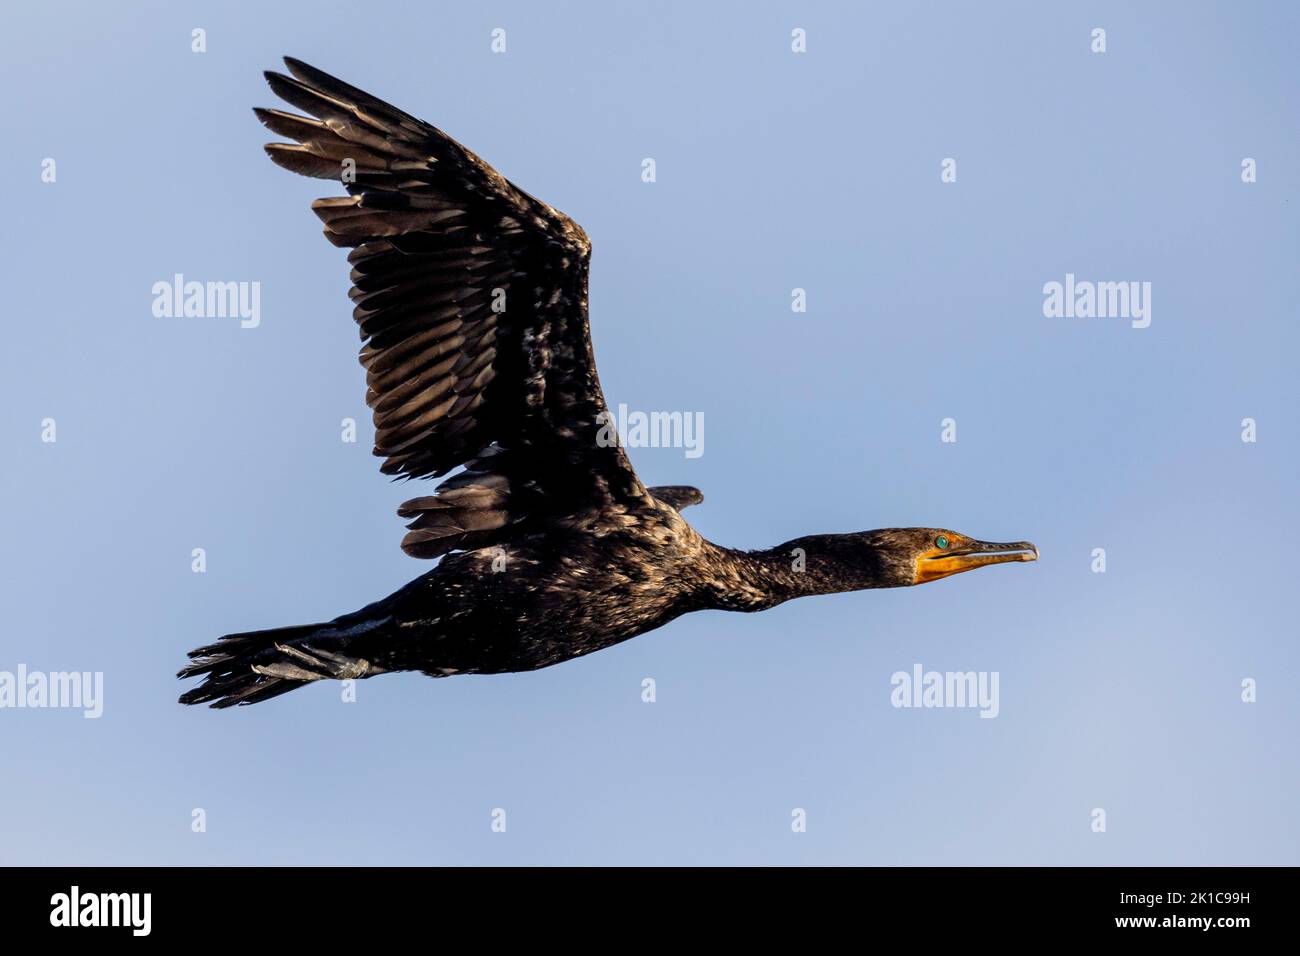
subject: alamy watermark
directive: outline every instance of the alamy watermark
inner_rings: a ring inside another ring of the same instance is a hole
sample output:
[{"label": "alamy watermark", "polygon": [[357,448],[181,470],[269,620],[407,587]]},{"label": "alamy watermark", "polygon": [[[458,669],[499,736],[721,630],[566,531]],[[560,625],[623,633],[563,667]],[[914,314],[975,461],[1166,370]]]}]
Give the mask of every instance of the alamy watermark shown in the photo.
[{"label": "alamy watermark", "polygon": [[898,671],[891,675],[891,705],[896,708],[961,708],[978,709],[981,718],[997,718],[999,711],[999,672],[974,671],[952,672],[925,671],[920,663],[915,663],[910,671]]},{"label": "alamy watermark", "polygon": [[239,318],[241,329],[257,328],[260,324],[260,281],[186,281],[183,274],[176,273],[171,282],[159,281],[154,283],[151,290],[153,295],[152,314],[158,318]]},{"label": "alamy watermark", "polygon": [[130,928],[134,937],[148,936],[151,931],[151,892],[105,893],[82,892],[79,886],[73,885],[68,893],[56,893],[50,898],[51,911],[49,920],[52,927],[119,927]]},{"label": "alamy watermark", "polygon": [[1045,283],[1042,289],[1044,297],[1043,314],[1049,318],[1112,318],[1131,319],[1132,328],[1145,329],[1151,324],[1151,281],[1109,281],[1097,282],[1076,279],[1074,273],[1067,273],[1064,283],[1053,280]]},{"label": "alamy watermark", "polygon": [[19,663],[15,672],[0,671],[0,709],[9,708],[19,709],[34,708],[82,709],[84,718],[97,720],[103,713],[103,672],[53,672],[29,671],[26,664]]},{"label": "alamy watermark", "polygon": [[660,411],[629,411],[627,404],[619,404],[616,413],[602,412],[597,416],[598,432],[596,438],[597,445],[603,447],[620,446],[638,448],[683,448],[687,459],[700,458],[704,451],[704,417],[702,412]]}]

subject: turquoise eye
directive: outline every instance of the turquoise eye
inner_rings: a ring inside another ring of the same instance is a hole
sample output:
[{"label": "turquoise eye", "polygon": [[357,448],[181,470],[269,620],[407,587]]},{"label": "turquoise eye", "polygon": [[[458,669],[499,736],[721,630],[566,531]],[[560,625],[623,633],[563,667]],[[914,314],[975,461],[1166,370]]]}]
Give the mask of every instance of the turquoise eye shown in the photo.
[{"label": "turquoise eye", "polygon": [[949,541],[947,537],[942,534],[935,539],[935,545],[940,549],[945,549],[949,546]]}]

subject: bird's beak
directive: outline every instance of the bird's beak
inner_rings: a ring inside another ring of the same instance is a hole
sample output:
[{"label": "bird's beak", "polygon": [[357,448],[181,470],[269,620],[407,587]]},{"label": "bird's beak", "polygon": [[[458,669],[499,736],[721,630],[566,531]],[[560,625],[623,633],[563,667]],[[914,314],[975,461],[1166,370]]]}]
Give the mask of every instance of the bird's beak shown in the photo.
[{"label": "bird's beak", "polygon": [[915,584],[923,583],[989,565],[1011,562],[1035,561],[1038,557],[1038,549],[1030,542],[997,543],[980,541],[970,541],[959,546],[942,550],[936,548],[925,553],[917,561]]}]

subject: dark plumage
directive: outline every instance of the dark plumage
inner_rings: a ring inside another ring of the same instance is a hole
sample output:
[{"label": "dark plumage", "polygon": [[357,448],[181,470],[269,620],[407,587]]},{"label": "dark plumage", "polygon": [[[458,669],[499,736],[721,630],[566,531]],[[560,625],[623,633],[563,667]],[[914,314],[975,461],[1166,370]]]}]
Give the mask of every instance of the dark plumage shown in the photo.
[{"label": "dark plumage", "polygon": [[352,291],[382,472],[403,478],[438,477],[464,465],[464,470],[398,509],[410,522],[401,546],[410,556],[442,559],[434,569],[381,601],[330,622],[231,635],[196,650],[179,676],[205,678],[180,701],[223,707],[266,700],[313,680],[359,678],[396,670],[420,670],[432,676],[533,670],[609,647],[699,608],[757,611],[803,595],[917,584],[986,564],[1037,557],[1030,543],[988,544],[943,529],[896,529],[801,538],[765,552],[738,552],[706,542],[679,514],[703,496],[691,486],[643,487],[621,447],[596,441],[607,411],[592,355],[587,316],[588,238],[573,220],[519,189],[438,129],[299,61],[286,58],[291,76],[267,73],[272,90],[311,117],[260,108],[255,113],[269,129],[296,142],[266,146],[272,161],[299,174],[342,181],[349,195],[312,203],[331,243],[350,248]]}]

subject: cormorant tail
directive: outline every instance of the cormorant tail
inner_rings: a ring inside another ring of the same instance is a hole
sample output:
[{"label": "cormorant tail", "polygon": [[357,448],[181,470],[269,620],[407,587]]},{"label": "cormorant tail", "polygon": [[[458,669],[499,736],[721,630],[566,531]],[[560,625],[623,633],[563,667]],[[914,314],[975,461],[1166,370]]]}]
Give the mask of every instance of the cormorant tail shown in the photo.
[{"label": "cormorant tail", "polygon": [[322,638],[321,644],[334,644],[340,633],[335,624],[312,624],[232,634],[189,652],[192,662],[177,673],[180,678],[204,676],[203,684],[179,696],[179,702],[185,704],[209,703],[214,709],[257,703],[284,694],[314,680],[357,678],[378,672],[368,662],[311,644],[312,638]]}]

